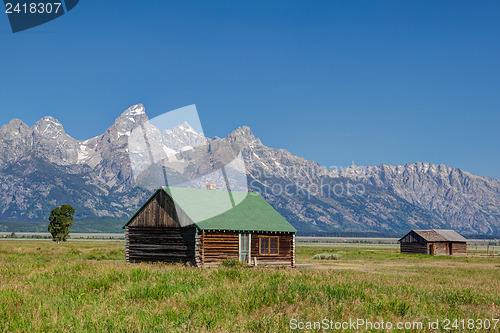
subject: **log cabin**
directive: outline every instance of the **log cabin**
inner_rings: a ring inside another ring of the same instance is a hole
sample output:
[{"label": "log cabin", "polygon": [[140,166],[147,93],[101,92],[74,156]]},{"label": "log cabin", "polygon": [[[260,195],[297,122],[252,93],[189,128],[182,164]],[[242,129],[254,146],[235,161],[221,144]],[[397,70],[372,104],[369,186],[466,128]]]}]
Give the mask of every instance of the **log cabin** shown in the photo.
[{"label": "log cabin", "polygon": [[211,190],[200,189],[165,187],[158,189],[153,195],[124,226],[126,230],[126,262],[152,262],[183,263],[200,267],[218,265],[225,259],[235,259],[253,265],[263,264],[295,266],[295,228],[257,193]]},{"label": "log cabin", "polygon": [[463,255],[467,255],[467,241],[463,236],[452,230],[433,229],[431,230],[413,230],[408,233],[399,240],[401,253],[423,254],[436,255],[452,255],[456,256]]}]

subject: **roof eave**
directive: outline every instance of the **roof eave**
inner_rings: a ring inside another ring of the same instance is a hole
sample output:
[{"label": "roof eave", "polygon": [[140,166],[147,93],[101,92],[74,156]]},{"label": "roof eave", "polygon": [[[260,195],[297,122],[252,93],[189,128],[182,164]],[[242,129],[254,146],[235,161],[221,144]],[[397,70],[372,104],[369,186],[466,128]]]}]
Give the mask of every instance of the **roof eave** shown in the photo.
[{"label": "roof eave", "polygon": [[227,229],[221,228],[223,229],[217,228],[201,228],[197,226],[198,229],[202,231],[215,231],[234,232],[249,232],[247,233],[258,232],[277,233],[295,233],[298,231],[294,231],[286,230],[288,231],[280,230],[268,230],[248,229]]}]

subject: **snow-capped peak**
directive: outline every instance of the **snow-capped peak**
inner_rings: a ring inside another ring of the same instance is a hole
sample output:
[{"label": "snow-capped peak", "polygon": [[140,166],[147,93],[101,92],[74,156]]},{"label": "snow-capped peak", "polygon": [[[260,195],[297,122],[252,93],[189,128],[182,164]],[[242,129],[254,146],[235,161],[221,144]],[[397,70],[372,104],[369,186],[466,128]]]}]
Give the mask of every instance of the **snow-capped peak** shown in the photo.
[{"label": "snow-capped peak", "polygon": [[43,123],[47,124],[52,124],[56,126],[62,126],[62,124],[56,119],[50,116],[45,116],[36,123],[37,124],[43,124]]},{"label": "snow-capped peak", "polygon": [[163,141],[166,146],[178,152],[192,149],[200,146],[206,144],[206,140],[203,134],[198,132],[193,129],[191,125],[185,121],[181,124],[169,130],[163,130]]},{"label": "snow-capped peak", "polygon": [[193,129],[193,127],[186,122],[188,121],[186,121],[176,127],[184,132],[188,132],[196,134],[201,134],[199,133]]},{"label": "snow-capped peak", "polygon": [[144,106],[140,103],[138,104],[130,107],[122,114],[127,115],[129,115],[133,116],[145,114],[145,110]]},{"label": "snow-capped peak", "polygon": [[48,136],[55,138],[60,135],[65,133],[62,124],[56,119],[50,116],[46,116],[35,123],[34,127],[33,125],[33,130],[37,133],[41,135]]}]

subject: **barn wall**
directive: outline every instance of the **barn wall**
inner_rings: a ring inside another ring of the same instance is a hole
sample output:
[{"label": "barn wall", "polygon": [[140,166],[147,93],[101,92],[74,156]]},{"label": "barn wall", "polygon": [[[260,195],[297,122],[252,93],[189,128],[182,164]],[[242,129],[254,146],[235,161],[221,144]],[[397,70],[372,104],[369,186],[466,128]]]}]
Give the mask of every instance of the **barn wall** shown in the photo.
[{"label": "barn wall", "polygon": [[435,255],[448,255],[450,254],[449,243],[433,243],[435,248],[434,256]]},{"label": "barn wall", "polygon": [[427,241],[413,231],[412,231],[410,232],[402,238],[400,239],[400,243],[417,243],[426,245]]},{"label": "barn wall", "polygon": [[450,255],[450,245],[451,247],[452,255],[467,255],[467,243],[436,242],[429,242],[428,244],[424,245],[417,243],[400,243],[401,253],[429,254],[431,254],[431,244],[435,245],[434,246],[434,255]]},{"label": "barn wall", "polygon": [[165,227],[161,228],[149,227],[134,227],[126,226],[126,262],[154,262],[159,261],[171,263],[188,263],[195,264],[195,254],[196,228],[191,228]]},{"label": "barn wall", "polygon": [[416,254],[428,254],[428,248],[425,244],[415,243],[406,243],[400,242],[400,247],[401,253]]},{"label": "barn wall", "polygon": [[435,255],[456,255],[458,256],[467,254],[467,244],[465,243],[451,242],[443,242],[441,243],[435,243],[436,250],[435,251]]},{"label": "barn wall", "polygon": [[[295,257],[294,256],[294,239],[293,234],[271,233],[252,233],[251,240],[251,259],[253,264],[253,258],[257,258],[257,263],[287,265],[294,266]],[[279,236],[279,251],[278,255],[261,255],[259,252],[259,240],[261,236]]]},{"label": "barn wall", "polygon": [[467,255],[467,244],[465,243],[453,243],[452,247],[453,253],[453,255],[461,256],[462,255]]}]

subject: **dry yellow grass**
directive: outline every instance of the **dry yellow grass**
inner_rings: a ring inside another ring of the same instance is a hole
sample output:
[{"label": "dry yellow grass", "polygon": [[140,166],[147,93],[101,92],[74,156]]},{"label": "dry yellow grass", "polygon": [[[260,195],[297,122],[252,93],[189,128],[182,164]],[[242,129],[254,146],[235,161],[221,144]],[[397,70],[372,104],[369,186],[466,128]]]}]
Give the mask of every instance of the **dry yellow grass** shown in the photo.
[{"label": "dry yellow grass", "polygon": [[[149,264],[128,264],[123,261],[124,241],[109,241],[97,242],[71,241],[59,246],[49,241],[1,240],[0,245],[0,330],[7,332],[100,332],[104,331],[143,332],[209,331],[218,332],[269,332],[290,331],[290,321],[294,319],[304,322],[324,320],[345,321],[363,318],[373,321],[423,321],[441,319],[500,318],[500,258],[454,258],[400,255],[395,248],[382,248],[363,245],[344,247],[333,245],[317,247],[299,245],[297,262],[309,267],[296,269],[274,268],[216,268],[206,269],[190,268],[179,265]],[[326,262],[311,259],[313,255],[321,252],[340,253],[340,259]]]}]

